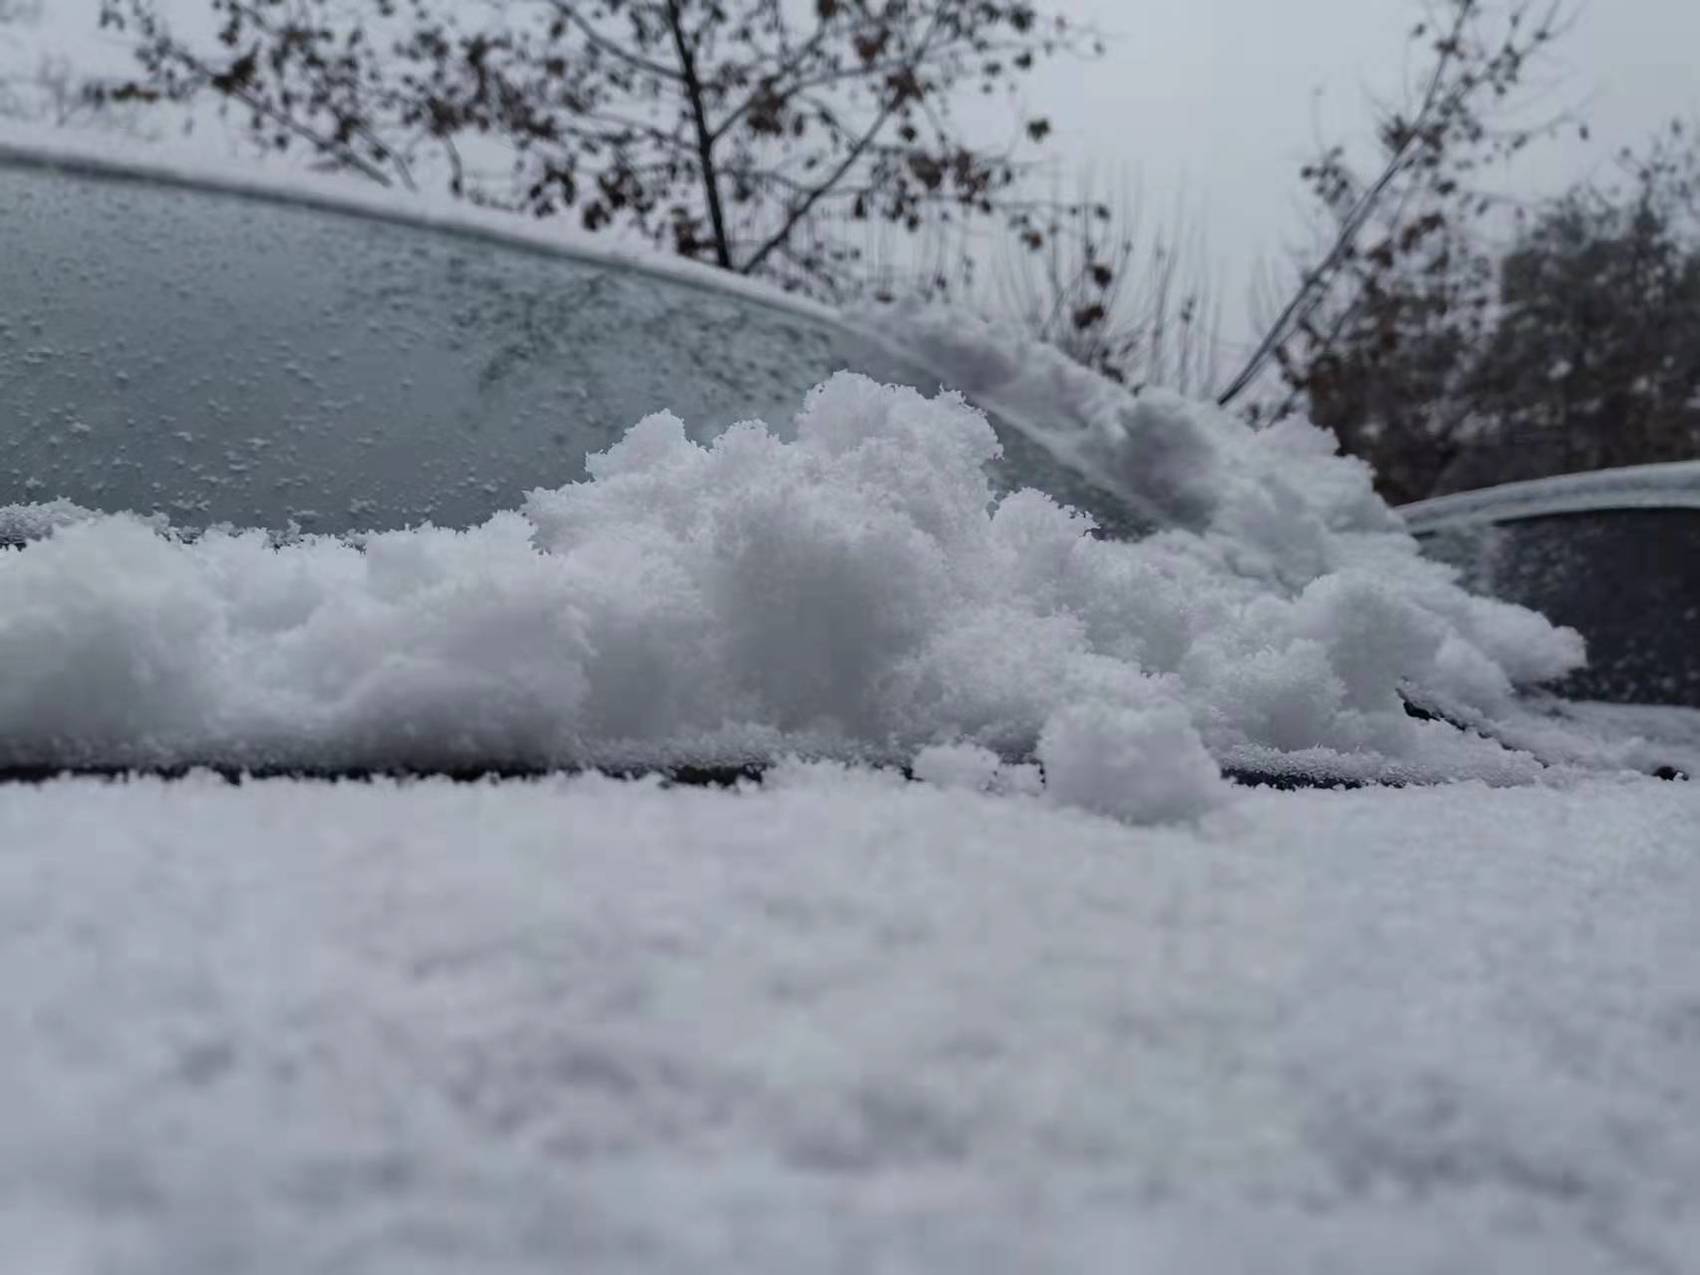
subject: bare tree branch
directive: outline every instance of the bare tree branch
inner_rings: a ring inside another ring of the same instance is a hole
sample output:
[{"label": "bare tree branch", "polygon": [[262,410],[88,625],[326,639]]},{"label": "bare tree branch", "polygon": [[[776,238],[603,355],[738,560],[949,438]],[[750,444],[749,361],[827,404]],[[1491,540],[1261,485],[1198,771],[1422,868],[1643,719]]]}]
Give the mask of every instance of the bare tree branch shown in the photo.
[{"label": "bare tree branch", "polygon": [[1303,277],[1297,290],[1270,326],[1242,368],[1217,397],[1218,405],[1228,407],[1259,378],[1278,348],[1284,344],[1294,328],[1307,320],[1322,300],[1340,266],[1355,247],[1359,235],[1397,179],[1404,173],[1423,133],[1431,124],[1446,81],[1446,74],[1457,57],[1463,33],[1474,12],[1473,0],[1459,5],[1450,33],[1437,45],[1438,55],[1415,119],[1401,141],[1391,151],[1378,178],[1365,190],[1342,220],[1337,235],[1321,261]]},{"label": "bare tree branch", "polygon": [[[143,103],[219,98],[248,112],[251,132],[268,147],[295,141],[333,164],[397,182],[441,180],[454,195],[552,217],[570,210],[588,231],[620,224],[685,256],[833,296],[852,285],[859,267],[852,243],[825,244],[834,205],[913,230],[930,219],[966,215],[1025,225],[1038,216],[1023,194],[1016,146],[1041,143],[1050,125],[1012,118],[1016,141],[997,148],[974,142],[951,120],[950,101],[959,92],[1013,79],[1050,54],[1086,52],[1097,46],[1090,33],[1040,9],[1062,0],[819,0],[791,9],[792,0],[506,0],[487,9],[450,0],[199,0],[217,17],[215,44],[176,39],[152,0],[100,0],[103,24],[132,36],[142,75],[111,90]],[[494,151],[510,164],[505,182],[475,164]],[[794,260],[779,251],[790,240],[801,246]]]},{"label": "bare tree branch", "polygon": [[679,69],[656,62],[631,51],[605,35],[580,13],[581,6],[569,0],[550,0],[554,10],[579,30],[590,44],[634,68],[663,80],[680,82],[683,78]]},{"label": "bare tree branch", "polygon": [[701,167],[701,178],[712,230],[716,264],[725,269],[732,269],[733,263],[714,152],[714,138],[709,126],[702,84],[698,74],[694,51],[686,39],[678,0],[667,0],[666,16],[677,56],[696,141],[697,160]]}]

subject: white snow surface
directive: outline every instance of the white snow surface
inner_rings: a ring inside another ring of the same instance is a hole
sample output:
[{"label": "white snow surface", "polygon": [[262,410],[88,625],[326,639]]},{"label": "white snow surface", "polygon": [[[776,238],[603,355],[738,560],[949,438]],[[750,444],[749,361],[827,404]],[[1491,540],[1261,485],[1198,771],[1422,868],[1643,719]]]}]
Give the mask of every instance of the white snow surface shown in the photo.
[{"label": "white snow surface", "polygon": [[[482,784],[78,780],[0,789],[0,1246],[7,1269],[38,1275],[263,1275],[598,1272],[1145,1272],[1612,1273],[1691,1271],[1700,1224],[1700,788],[1628,776],[1544,786],[1280,793],[1246,790],[1195,825],[1140,829],[1044,803],[820,764],[785,768],[759,788],[723,792],[590,777]],[[974,769],[961,749],[929,760],[961,777]]]},{"label": "white snow surface", "polygon": [[766,305],[829,321],[836,317],[830,308],[758,280],[660,251],[642,237],[613,230],[585,231],[568,218],[538,219],[502,209],[478,207],[445,191],[387,189],[355,173],[322,171],[300,165],[300,153],[275,154],[216,147],[206,137],[152,137],[139,147],[136,138],[122,134],[58,129],[44,133],[38,124],[0,119],[0,164],[41,166],[116,178],[181,185],[447,231],[611,265],[756,300]]},{"label": "white snow surface", "polygon": [[1561,514],[1630,509],[1700,509],[1700,461],[1682,461],[1600,470],[1503,484],[1488,488],[1432,498],[1399,507],[1399,514],[1415,533]]},{"label": "white snow surface", "polygon": [[[1213,409],[1150,393],[1094,427],[1103,441],[1122,430],[1114,473],[1165,494],[1177,526],[1135,544],[1094,538],[1089,520],[1030,490],[994,500],[984,471],[998,444],[983,416],[954,394],[934,398],[843,373],[812,393],[794,422],[739,425],[705,447],[669,414],[651,416],[589,465],[590,481],[532,494],[524,506],[469,531],[423,528],[345,540],[217,530],[187,541],[123,515],[59,520],[47,539],[0,556],[0,765],[228,765],[261,767],[532,766],[769,758],[786,752],[905,761],[929,746],[986,748],[1015,763],[1046,753],[1053,790],[1135,820],[1198,813],[1223,798],[1214,765],[1335,769],[1365,778],[1531,780],[1544,773],[1536,754],[1404,712],[1402,689],[1477,725],[1515,713],[1514,687],[1559,676],[1582,660],[1581,638],[1525,610],[1465,593],[1448,567],[1427,561],[1371,489],[1366,468],[1335,455],[1328,435],[1295,422],[1257,433]],[[1623,759],[1570,740],[1565,765],[1619,765]],[[1105,383],[1056,376],[1058,402]]]},{"label": "white snow surface", "polygon": [[[61,498],[48,502],[25,504],[0,505],[0,544],[17,545],[30,540],[46,537],[59,528],[73,525],[99,517],[99,513]],[[156,520],[156,524],[162,527],[169,526],[168,522]]]}]

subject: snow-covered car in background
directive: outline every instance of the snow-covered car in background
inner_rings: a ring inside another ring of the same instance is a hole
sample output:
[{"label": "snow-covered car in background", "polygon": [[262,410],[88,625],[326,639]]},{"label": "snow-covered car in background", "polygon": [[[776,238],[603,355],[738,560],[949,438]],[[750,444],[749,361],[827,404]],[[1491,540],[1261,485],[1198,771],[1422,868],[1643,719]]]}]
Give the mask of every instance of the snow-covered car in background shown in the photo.
[{"label": "snow-covered car in background", "polygon": [[[1257,432],[1207,406],[1112,387],[1015,335],[938,311],[835,315],[716,275],[575,244],[499,217],[13,144],[0,154],[0,767],[12,777],[129,770],[208,773],[0,785],[0,1250],[19,1271],[946,1271],[1677,1270],[1700,1245],[1700,796],[1652,776],[1684,745],[1570,710],[1539,691],[1583,666],[1581,637],[1526,608],[1469,592],[1374,494],[1366,470],[1300,421]],[[1282,791],[1232,782],[1243,775],[1399,789]],[[763,775],[721,787],[672,783],[689,769]]]},{"label": "snow-covered car in background", "polygon": [[1585,634],[1590,659],[1557,689],[1571,698],[1612,703],[1700,708],[1700,460],[1614,469],[1510,484],[1437,498],[1400,508],[1400,514],[1431,555],[1459,566],[1466,586],[1532,608]]}]

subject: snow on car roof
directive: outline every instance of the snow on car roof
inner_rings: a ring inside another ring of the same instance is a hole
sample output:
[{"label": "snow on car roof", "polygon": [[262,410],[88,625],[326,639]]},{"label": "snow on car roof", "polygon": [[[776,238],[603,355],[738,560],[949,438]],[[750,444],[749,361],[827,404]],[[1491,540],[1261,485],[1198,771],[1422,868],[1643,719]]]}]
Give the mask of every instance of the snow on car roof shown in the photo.
[{"label": "snow on car roof", "polygon": [[1398,507],[1397,511],[1413,532],[1421,533],[1448,527],[1488,524],[1519,518],[1620,509],[1700,509],[1700,460],[1616,468],[1510,483],[1484,489],[1437,497]]},{"label": "snow on car roof", "polygon": [[1508,1275],[1687,1269],[1700,1245],[1699,787],[1613,779],[1554,789],[1246,793],[1195,828],[1133,829],[1019,796],[996,799],[834,767],[809,767],[735,793],[588,778],[505,784],[69,783],[0,789],[0,1052],[7,1064],[0,1100],[0,1229],[12,1270],[533,1275],[831,1271],[1130,1272],[1492,1271]]}]

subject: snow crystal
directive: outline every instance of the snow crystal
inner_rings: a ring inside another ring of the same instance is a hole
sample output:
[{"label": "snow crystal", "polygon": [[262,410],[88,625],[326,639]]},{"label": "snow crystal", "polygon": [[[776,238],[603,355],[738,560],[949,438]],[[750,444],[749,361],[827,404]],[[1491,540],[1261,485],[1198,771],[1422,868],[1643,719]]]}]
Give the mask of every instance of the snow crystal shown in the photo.
[{"label": "snow crystal", "polygon": [[[1118,405],[1090,385],[1120,440],[1099,431],[1106,470],[1165,504],[1174,528],[1135,543],[1095,538],[1091,520],[1032,490],[995,499],[985,471],[999,447],[986,418],[953,393],[936,398],[843,373],[811,393],[794,423],[744,423],[703,445],[671,414],[653,415],[588,464],[590,481],[533,493],[524,506],[465,532],[423,527],[344,540],[215,529],[189,541],[125,516],[58,518],[49,538],[0,558],[0,765],[217,764],[274,767],[516,766],[742,760],[795,752],[904,763],[929,744],[967,745],[1027,763],[1048,737],[1057,790],[1136,819],[1207,805],[1202,751],[1230,767],[1271,755],[1418,778],[1528,779],[1540,764],[1438,720],[1416,721],[1404,710],[1407,693],[1484,723],[1511,710],[1516,686],[1559,676],[1582,659],[1580,639],[1526,611],[1464,593],[1447,567],[1426,560],[1370,488],[1366,472],[1306,425],[1255,432],[1213,409],[1154,394]],[[1077,400],[1060,370],[1049,382],[1060,403]]]}]

